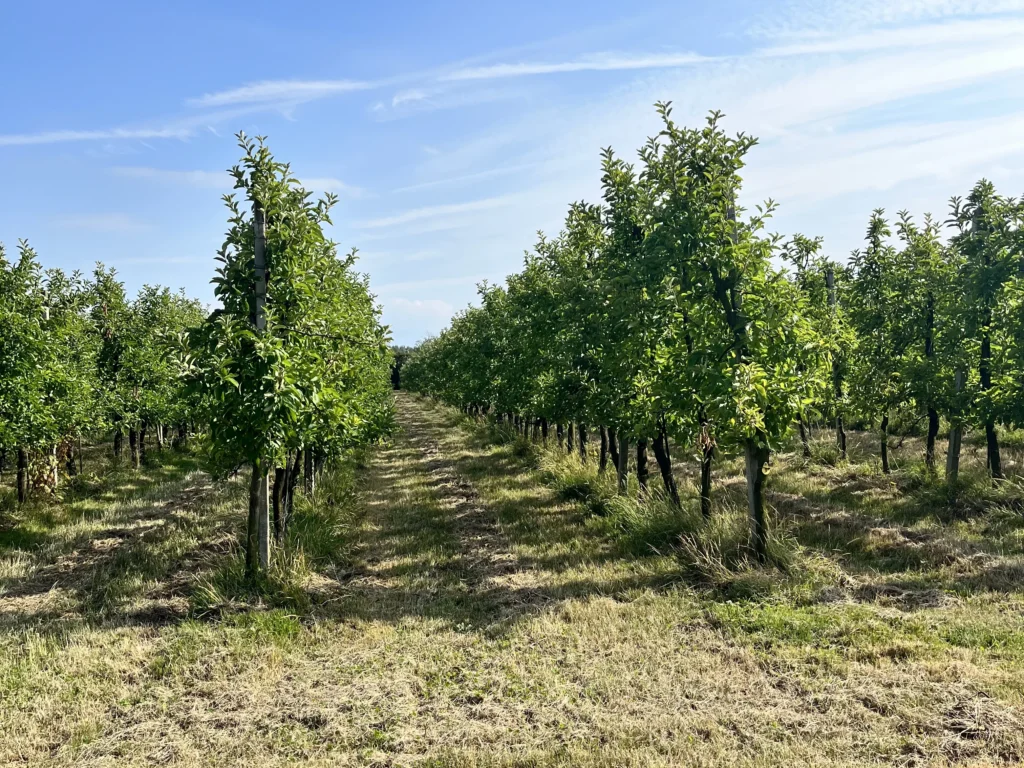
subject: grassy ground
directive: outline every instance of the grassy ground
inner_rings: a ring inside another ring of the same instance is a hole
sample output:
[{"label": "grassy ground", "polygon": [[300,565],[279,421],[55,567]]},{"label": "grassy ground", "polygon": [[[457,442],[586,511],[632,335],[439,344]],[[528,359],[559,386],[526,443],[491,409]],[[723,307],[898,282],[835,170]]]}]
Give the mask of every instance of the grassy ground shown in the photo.
[{"label": "grassy ground", "polygon": [[389,447],[334,469],[315,499],[300,500],[294,534],[261,593],[246,592],[238,577],[237,538],[244,504],[241,483],[212,484],[189,457],[167,453],[157,469],[107,473],[64,503],[31,507],[0,531],[0,765],[318,765],[527,766],[1012,765],[1024,761],[1024,580],[1024,522],[1012,488],[992,491],[979,484],[952,503],[909,465],[893,479],[880,476],[858,444],[849,464],[835,467],[784,456],[772,471],[771,492],[785,571],[763,571],[744,564],[739,477],[728,458],[719,464],[714,525],[698,521],[688,466],[679,466],[686,504],[682,512],[613,499],[592,467],[509,440],[426,401],[399,396],[400,433]]}]

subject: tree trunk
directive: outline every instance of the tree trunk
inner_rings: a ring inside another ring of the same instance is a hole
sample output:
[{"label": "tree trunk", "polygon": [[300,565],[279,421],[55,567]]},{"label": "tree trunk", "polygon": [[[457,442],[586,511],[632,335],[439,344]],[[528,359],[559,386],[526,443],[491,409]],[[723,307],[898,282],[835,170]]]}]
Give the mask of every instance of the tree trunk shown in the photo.
[{"label": "tree trunk", "polygon": [[1004,475],[1001,468],[1001,459],[997,433],[995,425],[993,421],[987,421],[985,425],[987,450],[987,463],[991,476],[995,479],[1002,479]]},{"label": "tree trunk", "polygon": [[653,447],[655,456],[666,492],[675,507],[681,507],[681,503],[676,482],[673,475],[669,440],[666,432],[663,427],[654,440]]},{"label": "tree trunk", "polygon": [[888,437],[889,415],[887,414],[882,417],[880,428],[881,456],[882,470],[885,475],[890,473],[888,450]]},{"label": "tree trunk", "polygon": [[547,418],[541,418],[541,430],[542,444],[546,447],[548,442],[548,438],[549,426]]},{"label": "tree trunk", "polygon": [[269,567],[269,550],[270,546],[269,535],[269,476],[258,464],[253,467],[250,487],[246,545],[246,577],[253,582],[258,574]]},{"label": "tree trunk", "polygon": [[312,496],[315,490],[315,478],[313,468],[313,449],[307,446],[304,452],[303,477],[304,481],[304,492],[307,497]]},{"label": "tree trunk", "polygon": [[712,468],[715,449],[715,444],[710,433],[710,428],[703,407],[698,414],[701,427],[700,437],[701,461],[700,494],[700,509],[705,520],[710,519],[712,512],[711,486],[712,482]]},{"label": "tree trunk", "polygon": [[140,426],[138,437],[138,450],[140,463],[144,465],[147,459],[147,452],[146,439],[148,431],[148,423],[144,420]]},{"label": "tree trunk", "polygon": [[799,430],[802,448],[803,457],[809,459],[812,455],[808,434],[807,426],[803,414],[799,418]]},{"label": "tree trunk", "polygon": [[556,433],[558,444],[560,450],[564,449],[564,428],[562,423],[558,422],[556,425]]},{"label": "tree trunk", "polygon": [[587,440],[588,436],[587,432],[587,428],[585,424],[581,423],[578,426],[578,446],[580,458],[583,463],[586,463],[588,458],[587,453]]},{"label": "tree trunk", "polygon": [[575,427],[574,423],[570,421],[567,426],[566,445],[568,455],[572,455],[575,449],[574,434],[575,436]]},{"label": "tree trunk", "polygon": [[322,473],[325,460],[325,456],[321,450],[314,450],[314,463],[313,470],[314,475],[318,480]]},{"label": "tree trunk", "polygon": [[[989,416],[985,422],[985,427],[987,450],[987,461],[989,472],[994,479],[1000,479],[1004,477],[1002,472],[999,445],[994,420]],[[979,369],[981,388],[983,392],[988,392],[992,386],[991,377],[991,342],[988,327],[991,322],[991,310],[985,312],[985,321],[981,344],[981,361]]]},{"label": "tree trunk", "polygon": [[75,443],[70,443],[68,447],[65,459],[65,465],[66,471],[69,477],[73,477],[78,474],[78,466],[76,460]]},{"label": "tree trunk", "polygon": [[284,529],[284,533],[287,534],[287,529],[294,512],[294,501],[298,478],[303,459],[303,450],[297,450],[295,454],[295,459],[289,471],[287,489],[287,502],[285,506]]},{"label": "tree trunk", "polygon": [[138,432],[133,428],[128,432],[131,465],[134,469],[138,469],[140,465],[140,461],[138,439]]},{"label": "tree trunk", "polygon": [[274,480],[272,492],[273,522],[275,540],[279,543],[283,540],[285,507],[287,502],[287,495],[288,471],[287,467],[277,467],[274,471]]},{"label": "tree trunk", "polygon": [[608,446],[611,463],[613,467],[617,471],[619,463],[619,458],[618,441],[616,431],[614,428],[608,428],[607,432],[608,436]]},{"label": "tree trunk", "polygon": [[759,562],[766,563],[768,558],[767,531],[767,524],[764,506],[764,482],[765,476],[764,467],[769,457],[769,450],[761,446],[754,440],[747,440],[745,446],[745,471],[752,542],[755,554]]},{"label": "tree trunk", "polygon": [[619,460],[617,466],[617,486],[619,494],[625,494],[627,489],[629,454],[629,439],[622,433],[618,433],[618,446]]},{"label": "tree trunk", "polygon": [[649,482],[648,449],[647,438],[637,440],[636,472],[639,488],[639,492],[641,496],[647,496],[649,489]]},{"label": "tree trunk", "polygon": [[156,423],[156,446],[158,451],[162,452],[164,448],[164,425],[161,423]]},{"label": "tree trunk", "polygon": [[[947,451],[946,474],[947,486],[951,489],[956,485],[958,478],[963,428],[960,413],[953,413],[950,419],[951,425]],[[966,376],[965,371],[960,370],[955,373],[955,389],[958,394],[963,390]]]},{"label": "tree trunk", "polygon": [[937,411],[934,407],[928,407],[928,429],[926,441],[926,447],[925,460],[927,469],[933,474],[935,471],[935,446],[936,440],[939,430],[939,415]]},{"label": "tree trunk", "polygon": [[599,473],[603,474],[606,470],[608,458],[608,430],[602,425],[599,430],[600,434]]},{"label": "tree trunk", "polygon": [[26,503],[28,498],[28,454],[26,449],[19,447],[17,453],[17,499],[20,504]]},{"label": "tree trunk", "polygon": [[113,450],[115,459],[120,460],[122,453],[122,447],[123,435],[122,431],[119,427],[114,433],[113,444]]}]

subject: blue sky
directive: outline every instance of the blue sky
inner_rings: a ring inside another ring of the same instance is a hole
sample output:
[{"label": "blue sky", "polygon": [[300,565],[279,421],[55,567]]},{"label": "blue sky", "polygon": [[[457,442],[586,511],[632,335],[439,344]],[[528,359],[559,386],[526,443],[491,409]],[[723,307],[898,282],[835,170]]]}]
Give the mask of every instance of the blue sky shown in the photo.
[{"label": "blue sky", "polygon": [[332,235],[343,251],[356,246],[397,342],[411,343],[443,327],[451,313],[474,299],[476,283],[517,270],[538,229],[556,233],[571,201],[599,196],[599,149],[609,145],[629,157],[658,126],[653,102],[672,99],[677,121],[694,124],[712,109],[724,110],[726,130],[753,133],[762,141],[750,154],[743,199],[748,205],[771,196],[781,205],[769,229],[824,236],[827,252],[842,259],[859,244],[872,208],[945,215],[948,198],[986,175],[1007,195],[1024,190],[1024,0],[929,0],[650,2],[565,1],[498,3],[45,2],[6,5],[0,68],[0,239],[10,249],[27,237],[47,266],[89,270],[97,259],[115,267],[132,291],[145,282],[165,284],[212,302],[211,278],[227,220],[220,196],[231,187],[225,170],[239,158],[233,133],[262,134],[308,187],[340,195]]}]

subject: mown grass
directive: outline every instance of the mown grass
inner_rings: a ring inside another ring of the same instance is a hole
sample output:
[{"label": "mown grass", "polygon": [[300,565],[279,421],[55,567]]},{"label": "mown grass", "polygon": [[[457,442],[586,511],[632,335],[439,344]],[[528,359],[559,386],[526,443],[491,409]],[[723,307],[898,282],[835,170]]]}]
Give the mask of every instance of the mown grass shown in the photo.
[{"label": "mown grass", "polygon": [[76,765],[661,766],[1013,765],[1024,759],[1022,655],[1021,530],[1011,490],[999,489],[971,511],[931,514],[921,509],[934,489],[905,466],[895,478],[883,478],[860,453],[836,466],[786,455],[773,469],[770,497],[776,529],[775,568],[760,568],[749,559],[738,469],[728,456],[717,467],[715,519],[705,524],[696,504],[692,467],[677,459],[685,505],[677,511],[655,492],[651,499],[619,498],[594,466],[510,440],[449,410],[402,395],[399,404],[404,431],[389,446],[331,469],[314,499],[298,499],[291,532],[266,582],[254,588],[238,580],[244,484],[212,484],[192,466],[172,467],[157,484],[125,491],[98,505],[86,522],[66,504],[33,513],[12,528],[0,614],[0,764]]}]

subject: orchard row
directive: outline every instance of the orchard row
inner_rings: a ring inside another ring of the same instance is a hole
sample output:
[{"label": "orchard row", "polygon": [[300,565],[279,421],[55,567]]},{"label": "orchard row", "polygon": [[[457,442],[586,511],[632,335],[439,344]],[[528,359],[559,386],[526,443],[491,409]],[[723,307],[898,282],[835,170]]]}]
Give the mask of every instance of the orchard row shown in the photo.
[{"label": "orchard row", "polygon": [[881,210],[871,215],[864,244],[845,264],[825,257],[821,239],[796,234],[787,240],[765,230],[775,205],[771,200],[749,212],[737,207],[746,155],[757,143],[751,136],[727,136],[716,112],[697,130],[675,124],[668,104],[659,104],[664,129],[640,150],[638,164],[629,164],[607,149],[603,154],[603,199],[600,204],[574,203],[557,238],[541,238],[521,269],[502,286],[482,285],[480,305],[456,315],[448,329],[418,347],[402,370],[403,385],[462,408],[546,429],[566,425],[582,447],[589,425],[601,433],[602,467],[610,453],[624,490],[628,456],[635,444],[640,485],[646,486],[647,448],[652,446],[668,495],[679,504],[671,463],[670,439],[691,447],[701,466],[700,505],[705,515],[712,514],[711,479],[716,452],[744,455],[753,549],[762,560],[768,555],[763,483],[771,457],[799,429],[808,455],[807,424],[826,420],[835,425],[837,449],[845,458],[847,425],[854,423],[877,429],[883,471],[889,472],[888,440],[892,425],[927,421],[926,464],[934,474],[941,423],[948,429],[947,481],[956,485],[962,430],[985,429],[989,470],[995,479],[1003,476],[997,428],[1024,426],[1024,204],[998,195],[990,183],[980,181],[965,199],[953,198],[947,223],[950,238],[930,216],[919,223],[902,211],[892,224]]},{"label": "orchard row", "polygon": [[217,477],[248,468],[252,470],[247,548],[250,575],[269,565],[269,475],[273,475],[274,533],[283,538],[297,478],[303,472],[308,487],[323,460],[386,435],[392,423],[389,338],[364,276],[356,272],[354,253],[342,257],[324,232],[335,197],[313,200],[264,144],[239,135],[243,158],[231,172],[242,200],[225,195],[230,224],[213,282],[219,306],[211,312],[182,294],[147,286],[131,301],[111,270],[98,266],[92,278],[41,269],[33,251],[23,242],[16,262],[0,256],[0,431],[0,455],[17,457],[19,499],[24,502],[32,489],[55,491],[62,472],[75,473],[75,454],[84,438],[112,435],[114,452],[119,454],[126,435],[137,468],[150,434],[162,446],[166,426],[179,441],[194,431]]}]

